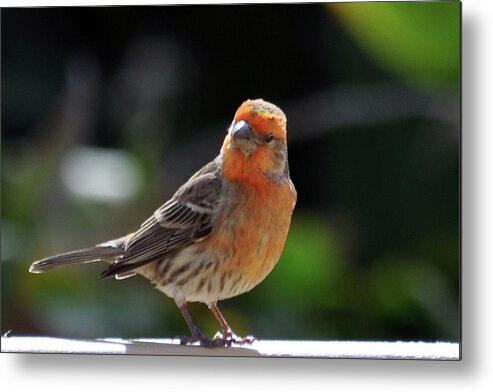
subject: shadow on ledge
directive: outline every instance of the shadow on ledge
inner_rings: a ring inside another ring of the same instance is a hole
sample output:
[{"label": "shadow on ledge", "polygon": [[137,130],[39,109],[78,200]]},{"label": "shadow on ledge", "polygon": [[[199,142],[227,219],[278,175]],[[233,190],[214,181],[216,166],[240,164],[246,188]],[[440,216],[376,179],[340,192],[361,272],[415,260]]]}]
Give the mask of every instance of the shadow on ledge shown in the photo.
[{"label": "shadow on ledge", "polygon": [[123,344],[125,348],[125,354],[136,355],[160,355],[183,356],[213,356],[228,357],[232,356],[239,357],[256,357],[261,356],[257,350],[253,349],[251,345],[226,347],[224,348],[215,348],[211,349],[202,347],[198,345],[181,345],[177,339],[157,339],[153,340],[149,339],[122,340],[118,339],[101,339],[100,342],[116,343]]}]

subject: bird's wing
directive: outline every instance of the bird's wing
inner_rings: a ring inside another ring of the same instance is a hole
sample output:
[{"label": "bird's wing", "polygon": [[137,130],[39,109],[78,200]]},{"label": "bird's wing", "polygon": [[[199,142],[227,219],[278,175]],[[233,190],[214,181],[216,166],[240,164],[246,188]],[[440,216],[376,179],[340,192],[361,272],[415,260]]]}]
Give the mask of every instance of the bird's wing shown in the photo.
[{"label": "bird's wing", "polygon": [[212,229],[212,221],[218,209],[223,181],[218,174],[217,165],[214,160],[198,172],[176,192],[172,198],[157,210],[148,218],[128,241],[123,254],[102,273],[102,277],[121,275],[147,264],[175,254],[192,243],[202,240],[209,235]]}]

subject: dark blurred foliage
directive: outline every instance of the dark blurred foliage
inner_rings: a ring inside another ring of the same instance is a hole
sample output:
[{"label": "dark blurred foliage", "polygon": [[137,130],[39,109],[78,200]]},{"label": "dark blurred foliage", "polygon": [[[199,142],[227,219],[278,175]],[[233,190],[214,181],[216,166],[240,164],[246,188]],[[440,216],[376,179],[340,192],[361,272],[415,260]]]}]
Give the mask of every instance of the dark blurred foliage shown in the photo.
[{"label": "dark blurred foliage", "polygon": [[[105,241],[133,230],[175,191],[190,175],[218,153],[226,129],[238,105],[247,98],[263,98],[279,105],[287,114],[290,168],[299,198],[284,254],[271,275],[252,292],[219,304],[237,333],[272,339],[458,340],[460,336],[459,308],[460,236],[460,135],[459,44],[460,5],[456,2],[380,3],[352,4],[175,6],[2,9],[2,105],[2,270],[2,333],[75,337],[168,337],[189,332],[174,304],[139,277],[122,282],[96,279],[103,266],[96,264],[64,268],[39,276],[27,273],[30,263],[41,257]],[[214,334],[218,327],[205,306],[192,303],[191,312],[207,333]]]}]

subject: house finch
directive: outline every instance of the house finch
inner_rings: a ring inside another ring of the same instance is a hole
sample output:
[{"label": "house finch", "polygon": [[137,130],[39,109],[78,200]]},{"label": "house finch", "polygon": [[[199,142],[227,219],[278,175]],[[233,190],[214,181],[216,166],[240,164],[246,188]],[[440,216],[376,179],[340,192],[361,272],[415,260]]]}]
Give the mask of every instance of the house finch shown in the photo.
[{"label": "house finch", "polygon": [[[247,292],[263,281],[278,261],[284,246],[297,196],[289,175],[286,133],[286,117],[278,107],[261,99],[245,101],[238,109],[230,126],[218,156],[196,173],[163,205],[132,234],[88,248],[46,258],[32,264],[29,272],[40,273],[67,264],[103,261],[110,264],[101,276],[123,279],[139,274],[150,280],[157,288],[175,301],[191,331],[191,338],[182,339],[182,343],[198,342],[205,347],[229,346],[233,343],[250,343],[252,338],[243,339],[234,335],[217,307],[217,302]],[[186,305],[188,301],[206,303],[221,325],[222,333],[211,339],[207,338],[194,323]]]}]

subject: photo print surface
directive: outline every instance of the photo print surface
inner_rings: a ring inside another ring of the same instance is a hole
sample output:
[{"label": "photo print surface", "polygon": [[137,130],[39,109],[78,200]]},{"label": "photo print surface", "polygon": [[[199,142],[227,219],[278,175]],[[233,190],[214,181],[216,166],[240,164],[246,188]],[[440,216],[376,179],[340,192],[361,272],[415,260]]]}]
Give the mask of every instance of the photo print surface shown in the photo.
[{"label": "photo print surface", "polygon": [[[246,355],[263,341],[330,342],[460,342],[460,2],[360,2],[346,3],[22,8],[2,9],[2,176],[1,331],[3,344],[16,337],[53,337],[66,341],[112,339],[165,341],[181,349],[200,346],[229,355]],[[49,271],[52,264],[30,268],[35,261],[82,249],[93,251],[57,260],[67,264]]]}]

